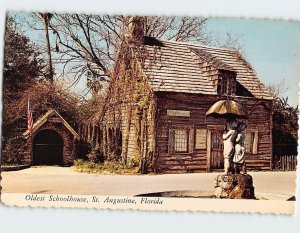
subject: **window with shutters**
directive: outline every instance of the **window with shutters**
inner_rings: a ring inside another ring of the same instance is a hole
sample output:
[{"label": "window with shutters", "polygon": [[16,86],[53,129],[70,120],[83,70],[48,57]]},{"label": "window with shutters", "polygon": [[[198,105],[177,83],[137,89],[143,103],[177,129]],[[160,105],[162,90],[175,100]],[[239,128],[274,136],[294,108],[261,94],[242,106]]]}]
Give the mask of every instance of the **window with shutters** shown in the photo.
[{"label": "window with shutters", "polygon": [[193,129],[189,127],[185,127],[179,128],[180,127],[177,128],[169,129],[168,151],[169,154],[180,154],[193,153],[194,141],[194,129]]}]

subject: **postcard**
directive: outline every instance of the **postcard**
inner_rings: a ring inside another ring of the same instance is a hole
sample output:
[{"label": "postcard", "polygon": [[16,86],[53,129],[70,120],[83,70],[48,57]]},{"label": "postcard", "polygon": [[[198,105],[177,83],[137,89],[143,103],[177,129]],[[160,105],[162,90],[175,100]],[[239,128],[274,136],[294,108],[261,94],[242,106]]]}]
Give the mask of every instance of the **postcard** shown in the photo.
[{"label": "postcard", "polygon": [[152,210],[167,211],[197,211],[293,214],[295,209],[298,127],[298,63],[300,56],[299,35],[299,22],[281,20],[177,16],[117,15],[44,12],[11,12],[7,12],[4,45],[2,148],[1,155],[1,200],[5,205],[14,206]]}]

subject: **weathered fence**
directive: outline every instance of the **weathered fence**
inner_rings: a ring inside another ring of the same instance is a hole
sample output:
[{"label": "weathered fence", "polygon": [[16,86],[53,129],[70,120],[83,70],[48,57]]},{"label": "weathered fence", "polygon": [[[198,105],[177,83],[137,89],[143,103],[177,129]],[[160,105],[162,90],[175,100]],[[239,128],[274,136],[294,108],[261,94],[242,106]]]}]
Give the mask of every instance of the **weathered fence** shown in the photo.
[{"label": "weathered fence", "polygon": [[297,166],[297,155],[276,155],[275,158],[275,170],[287,171],[296,170]]}]

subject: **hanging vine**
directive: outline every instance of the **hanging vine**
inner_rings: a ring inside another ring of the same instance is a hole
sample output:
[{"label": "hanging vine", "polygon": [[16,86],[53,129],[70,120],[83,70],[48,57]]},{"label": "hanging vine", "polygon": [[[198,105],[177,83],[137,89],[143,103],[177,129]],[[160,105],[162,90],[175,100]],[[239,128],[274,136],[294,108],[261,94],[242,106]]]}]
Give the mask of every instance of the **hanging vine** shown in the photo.
[{"label": "hanging vine", "polygon": [[[154,94],[149,84],[148,76],[144,72],[144,63],[147,56],[147,52],[142,45],[144,38],[142,35],[143,31],[129,24],[127,31],[124,32],[124,38],[121,45],[114,71],[111,77],[106,100],[100,115],[97,120],[103,127],[102,135],[103,152],[106,159],[120,161],[124,164],[131,164],[139,167],[139,172],[144,173],[153,168],[155,141],[155,123],[154,118],[156,109],[155,105],[156,103]],[[131,20],[137,23],[143,23],[133,16]]]}]

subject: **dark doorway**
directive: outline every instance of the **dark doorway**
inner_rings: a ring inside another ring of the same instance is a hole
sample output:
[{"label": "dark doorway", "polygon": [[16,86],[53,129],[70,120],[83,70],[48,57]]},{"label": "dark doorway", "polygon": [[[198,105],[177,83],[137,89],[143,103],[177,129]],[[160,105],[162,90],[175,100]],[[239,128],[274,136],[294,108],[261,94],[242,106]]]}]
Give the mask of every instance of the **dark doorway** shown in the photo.
[{"label": "dark doorway", "polygon": [[34,138],[33,143],[33,164],[36,165],[62,165],[63,161],[63,139],[56,131],[48,129],[50,130],[43,130],[37,133]]},{"label": "dark doorway", "polygon": [[210,163],[211,167],[212,170],[216,170],[223,169],[224,167],[223,147],[222,136],[222,131],[216,130],[211,132],[211,154],[210,159],[211,159]]}]

